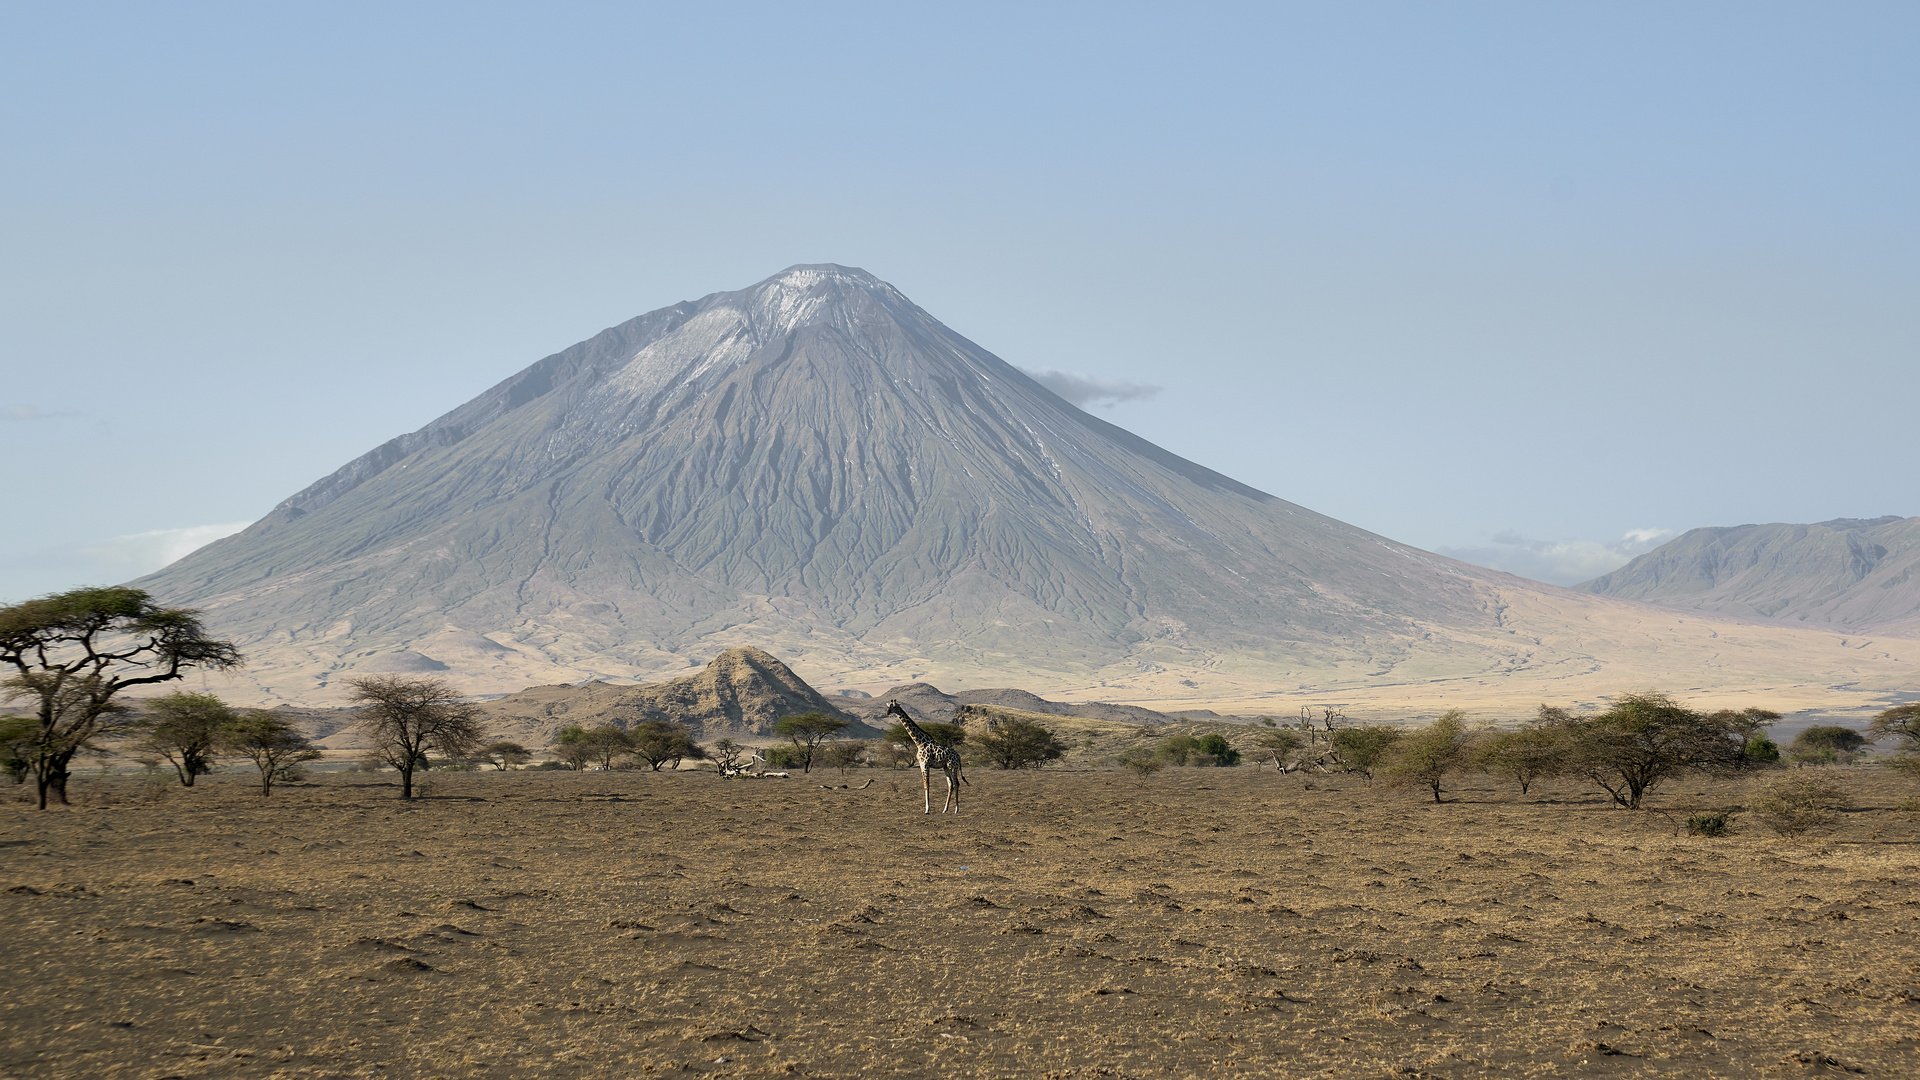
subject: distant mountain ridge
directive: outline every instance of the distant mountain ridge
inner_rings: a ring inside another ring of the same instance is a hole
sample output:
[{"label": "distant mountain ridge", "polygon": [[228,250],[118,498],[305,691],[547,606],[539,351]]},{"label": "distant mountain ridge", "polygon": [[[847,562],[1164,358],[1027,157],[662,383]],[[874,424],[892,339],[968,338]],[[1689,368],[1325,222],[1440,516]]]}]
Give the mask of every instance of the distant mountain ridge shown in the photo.
[{"label": "distant mountain ridge", "polygon": [[884,728],[893,723],[886,715],[888,705],[897,699],[917,721],[950,722],[966,705],[986,706],[1028,713],[1081,718],[1148,726],[1169,723],[1178,718],[1142,707],[1101,702],[1061,702],[1048,700],[1025,690],[1008,688],[976,689],[947,693],[928,683],[919,682],[893,687],[873,697],[858,699],[826,695],[837,707],[875,727]]},{"label": "distant mountain ridge", "polygon": [[1920,629],[1920,518],[1884,517],[1869,519],[1842,518],[1813,524],[1758,524],[1694,529],[1638,557],[1618,570],[1575,587],[1597,594],[1721,614],[1854,629]]}]

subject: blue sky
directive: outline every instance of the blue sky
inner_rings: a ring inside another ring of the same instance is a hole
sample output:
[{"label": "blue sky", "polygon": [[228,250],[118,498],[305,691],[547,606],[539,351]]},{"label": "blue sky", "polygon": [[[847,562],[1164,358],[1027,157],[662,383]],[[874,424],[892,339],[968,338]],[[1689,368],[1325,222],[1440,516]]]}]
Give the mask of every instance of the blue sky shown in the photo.
[{"label": "blue sky", "polygon": [[386,438],[417,427],[528,363],[635,314],[819,260],[864,266],[1012,364],[1159,391],[1088,406],[1168,448],[1296,502],[1408,542],[1561,582],[1598,573],[1691,526],[1920,513],[1911,419],[1920,396],[1920,9],[1909,5],[1650,4],[970,5],[929,12],[902,5],[65,4],[0,8],[0,422],[14,511],[0,519],[0,600],[132,576],[244,521]]}]

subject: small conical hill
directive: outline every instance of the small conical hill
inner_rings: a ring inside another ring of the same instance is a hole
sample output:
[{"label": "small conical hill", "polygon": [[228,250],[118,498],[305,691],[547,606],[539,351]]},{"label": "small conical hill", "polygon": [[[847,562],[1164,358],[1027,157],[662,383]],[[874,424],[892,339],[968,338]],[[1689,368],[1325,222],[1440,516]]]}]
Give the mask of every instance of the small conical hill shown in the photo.
[{"label": "small conical hill", "polygon": [[[642,686],[616,686],[602,683],[584,687],[537,687],[485,703],[496,727],[526,737],[545,740],[566,725],[596,726],[610,723],[627,729],[648,720],[686,724],[700,740],[725,737],[766,739],[780,718],[814,711],[853,721],[779,660],[758,648],[744,647],[723,651],[697,674]],[[872,734],[856,727],[848,735]]]}]

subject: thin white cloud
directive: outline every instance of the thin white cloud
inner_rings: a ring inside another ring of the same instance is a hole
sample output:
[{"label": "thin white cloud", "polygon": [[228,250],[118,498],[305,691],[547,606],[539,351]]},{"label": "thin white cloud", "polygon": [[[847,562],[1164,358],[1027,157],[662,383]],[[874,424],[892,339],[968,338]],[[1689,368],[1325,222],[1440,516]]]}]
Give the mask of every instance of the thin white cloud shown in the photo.
[{"label": "thin white cloud", "polygon": [[1162,387],[1090,376],[1083,373],[1048,370],[1036,370],[1026,372],[1043,386],[1073,404],[1083,408],[1091,404],[1111,405],[1122,401],[1144,399],[1158,395]]},{"label": "thin white cloud", "polygon": [[239,532],[252,522],[233,522],[173,529],[155,530],[119,536],[82,548],[81,553],[107,568],[123,572],[128,576],[139,576],[159,569],[214,541]]},{"label": "thin white cloud", "polygon": [[45,412],[32,405],[12,405],[10,406],[0,406],[0,422],[21,422],[59,418],[77,415],[76,413],[63,411],[53,412]]},{"label": "thin white cloud", "polygon": [[1527,538],[1510,530],[1493,535],[1487,545],[1471,547],[1440,547],[1438,552],[1449,557],[1536,580],[1561,585],[1575,585],[1617,569],[1675,535],[1673,530],[1662,528],[1638,528],[1625,531],[1620,538],[1609,541],[1570,540],[1546,541]]}]

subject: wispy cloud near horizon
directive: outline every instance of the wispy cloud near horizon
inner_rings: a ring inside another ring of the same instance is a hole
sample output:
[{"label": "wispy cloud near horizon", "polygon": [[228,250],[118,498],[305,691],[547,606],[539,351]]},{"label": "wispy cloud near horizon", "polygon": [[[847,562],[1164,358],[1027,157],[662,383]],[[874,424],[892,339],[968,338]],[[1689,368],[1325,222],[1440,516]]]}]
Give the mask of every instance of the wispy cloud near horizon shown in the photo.
[{"label": "wispy cloud near horizon", "polygon": [[117,536],[83,548],[80,553],[107,567],[123,570],[130,576],[139,576],[162,568],[210,543],[243,530],[253,522],[244,521],[170,529],[155,530]]},{"label": "wispy cloud near horizon", "polygon": [[152,530],[93,540],[75,538],[72,542],[48,545],[32,551],[0,556],[0,605],[75,588],[108,585],[129,581],[165,567],[201,547],[244,529],[253,522],[246,521]]},{"label": "wispy cloud near horizon", "polygon": [[1619,538],[1607,541],[1573,540],[1546,541],[1528,538],[1510,529],[1493,535],[1485,546],[1436,548],[1439,554],[1482,566],[1557,585],[1575,585],[1616,570],[1677,534],[1671,529],[1652,527],[1626,530]]},{"label": "wispy cloud near horizon", "polygon": [[1030,370],[1025,372],[1048,389],[1078,407],[1096,404],[1112,405],[1122,401],[1148,399],[1161,392],[1162,387],[1091,376],[1084,373],[1049,370]]},{"label": "wispy cloud near horizon", "polygon": [[61,411],[47,412],[29,404],[0,406],[0,422],[21,422],[69,417],[79,415],[71,411]]}]

